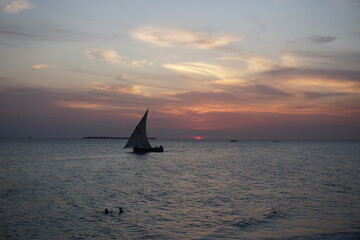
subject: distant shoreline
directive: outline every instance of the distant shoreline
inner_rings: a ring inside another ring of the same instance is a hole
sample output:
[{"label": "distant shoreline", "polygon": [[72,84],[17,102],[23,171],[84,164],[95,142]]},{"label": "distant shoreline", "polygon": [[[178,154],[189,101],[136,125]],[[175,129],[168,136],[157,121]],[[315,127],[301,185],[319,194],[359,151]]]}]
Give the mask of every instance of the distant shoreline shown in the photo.
[{"label": "distant shoreline", "polygon": [[[129,137],[118,137],[102,136],[86,136],[88,137],[83,137],[83,139],[129,139]],[[154,137],[149,137],[151,138],[147,138],[150,139],[157,139]]]},{"label": "distant shoreline", "polygon": [[[223,139],[225,138],[217,139],[208,139],[196,140],[192,138],[178,138],[180,139],[172,138],[161,138],[161,140],[178,140],[183,141],[181,140],[188,141],[225,141],[227,142],[231,140],[237,140],[238,142],[255,141],[264,141],[264,142],[268,141],[273,142],[271,141],[288,142],[326,142],[330,141],[331,142],[341,141],[350,142],[360,142],[360,139],[280,139],[276,140],[268,139]],[[59,139],[57,140],[65,139],[69,140],[84,139],[129,139],[129,137],[117,137],[99,136],[77,137],[36,137],[36,136],[31,138],[27,137],[0,137],[0,140],[21,140],[25,139],[30,140],[43,140],[50,139],[54,140]],[[147,139],[153,139],[157,140],[158,138],[154,137],[150,137]]]}]

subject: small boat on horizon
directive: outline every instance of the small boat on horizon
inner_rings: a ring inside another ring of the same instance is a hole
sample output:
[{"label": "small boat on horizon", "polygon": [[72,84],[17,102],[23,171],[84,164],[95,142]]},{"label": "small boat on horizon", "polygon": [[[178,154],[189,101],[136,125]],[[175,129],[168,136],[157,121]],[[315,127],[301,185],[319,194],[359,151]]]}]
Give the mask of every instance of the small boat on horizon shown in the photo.
[{"label": "small boat on horizon", "polygon": [[237,140],[230,140],[230,142],[237,142]]},{"label": "small boat on horizon", "polygon": [[162,152],[164,151],[162,146],[157,147],[152,147],[148,141],[146,130],[146,127],[147,117],[149,109],[147,109],[147,110],[142,118],[138,124],[135,128],[127,143],[124,148],[128,148],[132,147],[134,152],[138,153],[155,152]]}]

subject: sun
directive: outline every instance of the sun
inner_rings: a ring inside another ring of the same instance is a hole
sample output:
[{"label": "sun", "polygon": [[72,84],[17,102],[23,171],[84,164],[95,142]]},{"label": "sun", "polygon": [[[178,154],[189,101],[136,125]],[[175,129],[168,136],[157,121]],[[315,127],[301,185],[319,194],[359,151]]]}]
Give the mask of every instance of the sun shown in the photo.
[{"label": "sun", "polygon": [[202,140],[203,138],[203,136],[193,136],[193,139],[198,140]]}]

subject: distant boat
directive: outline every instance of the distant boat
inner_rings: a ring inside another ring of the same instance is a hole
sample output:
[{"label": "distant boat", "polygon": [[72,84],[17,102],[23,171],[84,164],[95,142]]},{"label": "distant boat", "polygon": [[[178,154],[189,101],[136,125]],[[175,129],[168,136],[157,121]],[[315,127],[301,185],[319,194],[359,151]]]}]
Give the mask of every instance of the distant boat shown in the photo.
[{"label": "distant boat", "polygon": [[148,141],[146,130],[147,115],[149,110],[148,108],[147,110],[142,118],[138,124],[135,128],[127,143],[124,148],[128,148],[132,147],[134,152],[142,153],[149,152],[162,152],[164,151],[162,146],[158,147],[152,147]]},{"label": "distant boat", "polygon": [[230,140],[230,142],[237,142],[237,140]]}]

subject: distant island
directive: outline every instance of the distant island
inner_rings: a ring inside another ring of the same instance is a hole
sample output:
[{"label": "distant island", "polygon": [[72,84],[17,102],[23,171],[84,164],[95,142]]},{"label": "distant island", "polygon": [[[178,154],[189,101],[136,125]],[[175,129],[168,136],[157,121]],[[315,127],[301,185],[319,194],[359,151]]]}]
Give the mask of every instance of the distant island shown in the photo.
[{"label": "distant island", "polygon": [[[88,137],[83,137],[83,139],[129,139],[129,137],[118,137],[102,136],[86,136]],[[150,137],[147,139],[157,139],[154,137]]]}]

